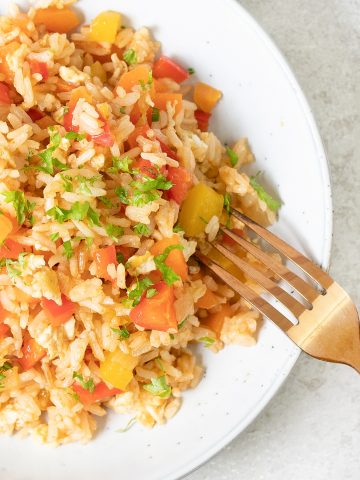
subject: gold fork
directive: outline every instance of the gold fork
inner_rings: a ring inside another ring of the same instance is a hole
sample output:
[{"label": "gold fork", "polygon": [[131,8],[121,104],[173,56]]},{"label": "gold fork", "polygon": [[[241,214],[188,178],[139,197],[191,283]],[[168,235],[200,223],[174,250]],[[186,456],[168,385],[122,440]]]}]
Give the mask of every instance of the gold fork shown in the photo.
[{"label": "gold fork", "polygon": [[359,318],[356,308],[348,294],[325,272],[302,254],[272,233],[248,218],[235,209],[231,209],[231,213],[242,222],[251,230],[299,267],[308,276],[319,285],[319,289],[297,275],[253,243],[222,226],[221,230],[246,251],[261,262],[279,277],[290,285],[309,303],[307,307],[287,292],[277,283],[267,277],[254,267],[244,258],[240,258],[223,245],[218,242],[212,244],[220,253],[230,260],[249,277],[253,279],[291,312],[298,322],[294,324],[281,312],[252,289],[228,272],[218,263],[212,260],[201,253],[197,251],[197,258],[263,315],[271,320],[299,347],[308,354],[318,359],[346,364],[354,368],[360,373],[360,353]]}]

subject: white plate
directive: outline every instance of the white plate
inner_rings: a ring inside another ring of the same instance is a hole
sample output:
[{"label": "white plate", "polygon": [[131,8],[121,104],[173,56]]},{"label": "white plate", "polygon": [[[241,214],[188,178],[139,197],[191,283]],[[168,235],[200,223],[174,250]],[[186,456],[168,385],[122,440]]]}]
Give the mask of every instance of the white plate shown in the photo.
[{"label": "white plate", "polygon": [[[98,2],[83,0],[79,5],[90,19],[101,10],[112,9],[124,12],[126,22],[136,27],[144,25],[151,27],[155,36],[163,45],[163,52],[196,69],[198,78],[219,88],[224,92],[224,97],[216,111],[212,126],[224,141],[230,142],[242,135],[248,135],[258,160],[256,168],[266,172],[266,184],[278,192],[283,202],[279,221],[274,230],[299,247],[324,267],[328,267],[332,229],[332,212],[328,169],[323,149],[311,112],[293,75],[280,53],[252,18],[233,0],[133,0],[129,1],[105,0]],[[169,424],[149,431],[137,425],[123,435],[115,431],[127,422],[120,416],[108,418],[95,440],[86,446],[72,445],[55,449],[39,445],[30,439],[0,438],[0,480],[57,480],[83,478],[90,480],[106,479],[157,480],[177,479],[199,466],[226,445],[254,419],[269,401],[287,376],[298,356],[298,350],[271,323],[265,322],[256,348],[227,348],[217,355],[201,350],[207,373],[199,387],[185,395],[182,410]]]}]

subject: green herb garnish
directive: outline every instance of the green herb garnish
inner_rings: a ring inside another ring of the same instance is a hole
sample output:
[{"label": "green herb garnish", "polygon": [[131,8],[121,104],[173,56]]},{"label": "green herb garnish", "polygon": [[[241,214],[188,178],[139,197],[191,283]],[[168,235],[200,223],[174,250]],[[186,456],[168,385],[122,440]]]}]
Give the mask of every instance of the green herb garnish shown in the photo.
[{"label": "green herb garnish", "polygon": [[231,196],[229,193],[225,193],[224,198],[224,208],[227,214],[226,227],[229,228],[230,228],[231,210]]},{"label": "green herb garnish", "polygon": [[132,65],[137,63],[137,57],[136,53],[133,49],[129,49],[124,52],[123,57],[124,61],[129,65]]},{"label": "green herb garnish", "polygon": [[0,368],[0,388],[4,388],[3,380],[6,378],[5,372],[13,368],[13,366],[10,362],[6,361]]},{"label": "green herb garnish", "polygon": [[153,106],[152,113],[152,122],[158,122],[160,118],[160,112],[158,108],[154,107]]},{"label": "green herb garnish", "polygon": [[189,74],[192,75],[196,73],[194,68],[190,67],[187,69]]},{"label": "green herb garnish", "polygon": [[120,237],[124,234],[124,230],[122,227],[111,224],[109,224],[105,226],[105,228],[106,232],[111,239],[115,242],[117,242],[119,237]]},{"label": "green herb garnish", "polygon": [[90,206],[89,202],[75,202],[72,206],[70,210],[67,210],[57,206],[50,209],[45,213],[54,218],[57,222],[62,223],[69,220],[74,220],[81,221],[87,219],[90,225],[91,226],[95,225],[100,226],[99,214]]},{"label": "green herb garnish", "polygon": [[40,166],[33,167],[36,169],[52,175],[56,169],[62,171],[68,169],[67,165],[62,163],[52,155],[55,151],[60,145],[61,141],[61,137],[59,132],[54,129],[54,127],[49,127],[50,139],[49,143],[48,148],[43,151],[38,155],[41,160]]},{"label": "green herb garnish", "polygon": [[13,204],[15,210],[18,223],[22,225],[25,221],[27,217],[32,224],[33,222],[32,213],[35,207],[35,203],[31,202],[25,198],[24,192],[15,190],[16,191],[6,191],[1,194],[5,196],[5,202]]},{"label": "green herb garnish", "polygon": [[109,173],[117,173],[120,171],[126,173],[132,173],[130,169],[130,166],[132,162],[131,158],[127,156],[126,156],[122,158],[118,157],[112,157],[112,167],[111,167],[106,171]]},{"label": "green herb garnish", "polygon": [[70,131],[65,134],[65,139],[72,140],[80,141],[86,138],[86,134],[79,134],[78,132],[72,131]]},{"label": "green herb garnish", "polygon": [[120,338],[125,339],[129,338],[130,337],[130,333],[129,332],[126,328],[127,327],[123,327],[119,328],[111,328],[112,331],[117,334]]},{"label": "green herb garnish", "polygon": [[147,236],[150,234],[150,230],[148,226],[142,223],[139,223],[134,226],[134,232],[139,235],[142,235]]},{"label": "green herb garnish", "polygon": [[106,196],[100,196],[102,197],[98,197],[98,199],[105,207],[110,208],[114,206],[115,205],[111,202],[110,198],[109,200]]},{"label": "green herb garnish", "polygon": [[168,398],[171,396],[172,390],[171,386],[168,385],[166,381],[166,377],[167,376],[163,375],[160,377],[151,379],[151,384],[149,384],[143,385],[143,388],[147,391],[153,395],[160,396],[158,397],[164,398]]},{"label": "green herb garnish", "polygon": [[198,341],[202,343],[207,347],[211,346],[215,341],[215,339],[210,337],[204,336],[205,337],[201,337]]},{"label": "green herb garnish", "polygon": [[258,195],[259,198],[265,202],[269,209],[275,212],[280,208],[281,204],[281,202],[275,199],[269,194],[265,191],[264,187],[258,183],[257,178],[257,176],[253,176],[251,177],[250,178],[250,184],[254,189]]},{"label": "green herb garnish", "polygon": [[55,233],[54,233],[50,235],[50,239],[54,242],[56,242],[59,238],[59,233],[57,232]]},{"label": "green herb garnish", "polygon": [[83,388],[91,393],[93,393],[95,389],[95,385],[93,379],[90,378],[90,379],[86,381],[84,380],[82,375],[77,372],[73,372],[73,378],[78,380],[80,384],[82,387]]},{"label": "green herb garnish", "polygon": [[149,288],[146,292],[146,298],[151,298],[155,296],[158,292],[155,288]]},{"label": "green herb garnish", "polygon": [[73,255],[74,252],[73,251],[72,245],[70,240],[66,240],[68,241],[63,242],[63,246],[65,255],[67,259],[70,259]]},{"label": "green herb garnish", "polygon": [[140,280],[137,280],[135,288],[129,291],[128,292],[128,299],[132,300],[132,305],[134,306],[138,305],[144,292],[151,286],[153,285],[153,283],[151,279],[146,277]]},{"label": "green herb garnish", "polygon": [[173,245],[169,245],[163,252],[163,253],[154,257],[154,262],[157,268],[162,274],[164,280],[168,285],[172,285],[176,281],[180,280],[180,277],[176,274],[172,268],[168,266],[165,262],[168,256],[171,251],[176,249],[183,250],[184,246],[177,244]]}]

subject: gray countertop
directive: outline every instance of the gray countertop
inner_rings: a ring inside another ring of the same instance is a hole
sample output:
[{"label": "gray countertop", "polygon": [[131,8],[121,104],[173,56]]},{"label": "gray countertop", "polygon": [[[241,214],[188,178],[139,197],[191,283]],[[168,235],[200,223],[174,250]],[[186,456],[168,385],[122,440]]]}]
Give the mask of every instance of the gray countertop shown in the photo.
[{"label": "gray countertop", "polygon": [[[360,0],[241,0],[241,4],[256,18],[286,56],[306,95],[314,113],[327,152],[331,170],[334,208],[334,237],[331,273],[347,290],[360,308],[360,292],[358,286],[360,279],[360,38]],[[302,355],[285,384],[258,418],[235,440],[224,450],[197,471],[188,476],[186,480],[277,480],[281,479],[302,480],[358,480],[360,476],[360,377],[349,368],[315,361]]]}]

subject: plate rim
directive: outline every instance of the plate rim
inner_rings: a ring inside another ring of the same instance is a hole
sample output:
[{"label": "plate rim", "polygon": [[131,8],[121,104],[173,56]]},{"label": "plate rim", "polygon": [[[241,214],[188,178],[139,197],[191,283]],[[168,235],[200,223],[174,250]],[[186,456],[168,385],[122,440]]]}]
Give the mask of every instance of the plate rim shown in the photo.
[{"label": "plate rim", "polygon": [[[325,219],[325,233],[323,241],[323,246],[321,266],[328,271],[330,266],[333,232],[333,215],[332,186],[329,160],[312,110],[303,90],[285,56],[270,35],[263,28],[254,16],[237,0],[221,0],[227,2],[228,6],[240,14],[268,50],[271,55],[281,68],[295,95],[311,133],[321,174],[323,186],[322,194],[325,207],[324,211]],[[300,349],[290,356],[288,360],[279,370],[278,376],[275,382],[271,384],[257,404],[249,413],[210,448],[187,464],[168,475],[167,480],[179,480],[186,477],[201,467],[222,450],[251,424],[265,408],[279,390],[291,372],[301,353]]]}]

